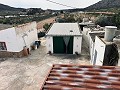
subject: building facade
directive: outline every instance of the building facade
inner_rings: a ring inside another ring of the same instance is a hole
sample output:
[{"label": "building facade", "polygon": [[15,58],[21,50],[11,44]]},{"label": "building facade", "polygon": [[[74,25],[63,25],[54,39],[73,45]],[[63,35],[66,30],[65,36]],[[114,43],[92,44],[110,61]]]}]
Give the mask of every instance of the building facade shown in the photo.
[{"label": "building facade", "polygon": [[0,57],[10,57],[14,56],[18,57],[21,56],[19,57],[23,56],[23,48],[26,47],[27,47],[30,52],[31,48],[31,44],[32,46],[34,42],[38,40],[37,33],[37,28],[36,30],[37,26],[36,28],[36,22],[30,22],[32,23],[22,24],[24,25],[19,25],[15,27],[10,28],[3,30],[0,31]]},{"label": "building facade", "polygon": [[[94,57],[93,56],[94,49],[95,43],[95,38],[96,36],[103,37],[104,37],[105,31],[94,27],[86,26],[87,27],[83,27],[83,31],[82,32],[84,41],[85,39],[86,45],[88,47],[89,51],[88,51],[90,54],[90,60],[93,60]],[[92,61],[91,64],[93,64]]]},{"label": "building facade", "polygon": [[79,25],[76,23],[54,23],[46,35],[47,37],[46,36],[47,44],[47,51],[48,53],[61,54],[80,54],[81,52],[82,36],[81,32],[80,31]]},{"label": "building facade", "polygon": [[115,34],[115,33],[117,29],[117,27],[111,26],[106,26],[105,29],[105,33],[104,37],[100,38],[102,37],[96,36],[95,41],[93,55],[92,55],[93,57],[91,61],[92,63],[92,65],[99,65],[103,66],[101,65],[110,66],[114,66],[118,65],[119,55],[119,51],[118,44],[113,41],[115,40],[113,40],[116,35]]}]

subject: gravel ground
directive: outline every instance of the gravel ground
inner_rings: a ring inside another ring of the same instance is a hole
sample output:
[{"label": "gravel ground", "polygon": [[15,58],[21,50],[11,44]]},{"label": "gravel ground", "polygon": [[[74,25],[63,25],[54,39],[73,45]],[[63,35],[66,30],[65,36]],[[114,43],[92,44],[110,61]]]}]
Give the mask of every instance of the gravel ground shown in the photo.
[{"label": "gravel ground", "polygon": [[83,41],[82,54],[80,56],[72,55],[50,55],[46,54],[46,49],[45,45],[46,41],[43,37],[42,42],[42,44],[39,49],[35,50],[36,51],[31,51],[31,55],[29,57],[19,58],[9,58],[0,59],[0,84],[0,90],[39,90],[45,78],[45,77],[50,69],[53,63],[54,64],[74,64],[89,65],[89,55],[87,50],[88,50],[85,46],[84,39]]}]

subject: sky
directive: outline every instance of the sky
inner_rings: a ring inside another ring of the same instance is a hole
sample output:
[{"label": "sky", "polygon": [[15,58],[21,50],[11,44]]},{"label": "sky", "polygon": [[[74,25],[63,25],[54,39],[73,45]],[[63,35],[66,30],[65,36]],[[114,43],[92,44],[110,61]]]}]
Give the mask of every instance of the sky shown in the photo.
[{"label": "sky", "polygon": [[[35,8],[50,9],[56,9],[54,10],[67,9],[71,7],[67,7],[59,5],[49,2],[46,0],[0,0],[0,3],[14,7],[21,8]],[[93,4],[101,0],[50,0],[61,4],[62,4],[78,8],[84,8]]]}]

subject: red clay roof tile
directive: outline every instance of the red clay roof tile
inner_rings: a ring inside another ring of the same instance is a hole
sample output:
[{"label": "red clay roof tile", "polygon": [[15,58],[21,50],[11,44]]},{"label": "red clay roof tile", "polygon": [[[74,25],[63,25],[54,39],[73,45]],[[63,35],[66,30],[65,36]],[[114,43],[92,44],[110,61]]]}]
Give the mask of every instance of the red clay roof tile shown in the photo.
[{"label": "red clay roof tile", "polygon": [[46,78],[46,79],[43,85],[40,90],[120,90],[120,67],[110,66],[96,66],[80,65],[62,65],[56,64],[55,66],[54,64],[48,75]]}]

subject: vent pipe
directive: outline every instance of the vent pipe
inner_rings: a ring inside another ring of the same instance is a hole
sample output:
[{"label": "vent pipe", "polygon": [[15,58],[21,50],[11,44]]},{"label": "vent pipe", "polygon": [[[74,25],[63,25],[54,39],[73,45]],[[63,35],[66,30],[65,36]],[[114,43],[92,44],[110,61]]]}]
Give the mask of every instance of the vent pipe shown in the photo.
[{"label": "vent pipe", "polygon": [[117,29],[117,27],[113,26],[106,26],[105,29],[105,41],[110,42],[112,42],[114,37],[115,37],[115,32]]}]

